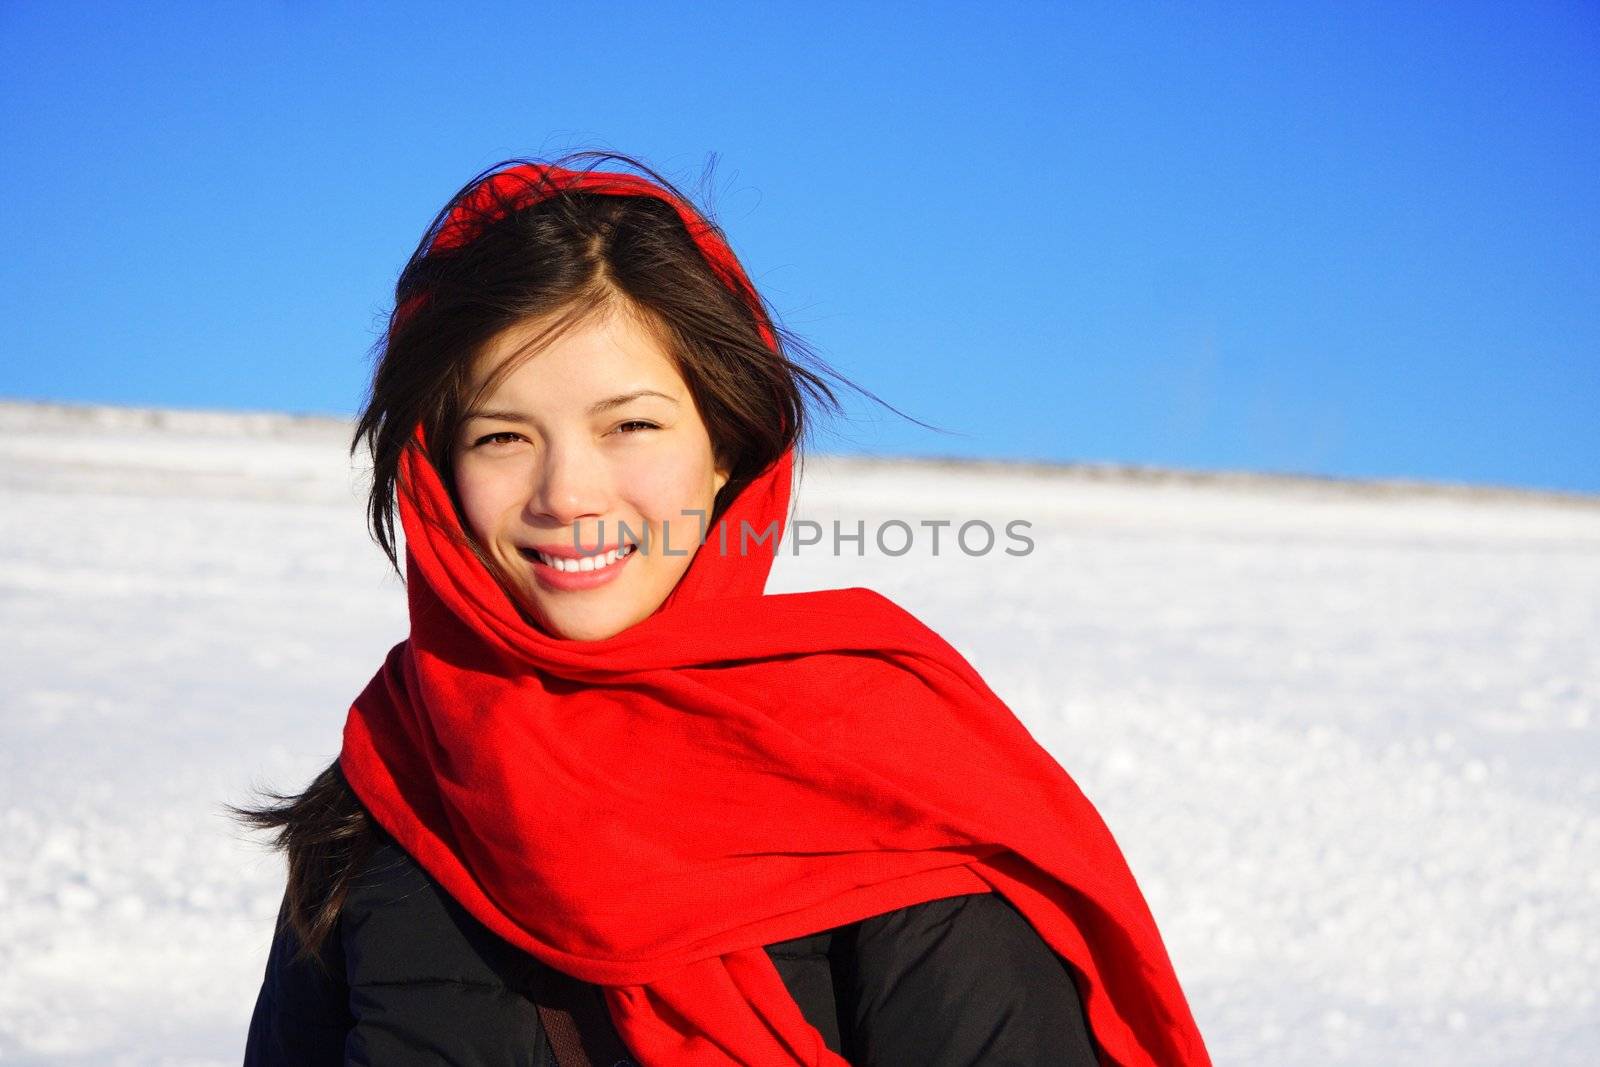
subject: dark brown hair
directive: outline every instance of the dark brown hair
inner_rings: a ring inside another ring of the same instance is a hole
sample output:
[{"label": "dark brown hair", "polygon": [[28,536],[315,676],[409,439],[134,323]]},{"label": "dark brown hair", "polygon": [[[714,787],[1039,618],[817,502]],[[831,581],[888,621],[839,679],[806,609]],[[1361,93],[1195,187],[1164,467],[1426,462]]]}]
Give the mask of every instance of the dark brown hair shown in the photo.
[{"label": "dark brown hair", "polygon": [[[484,346],[514,324],[547,319],[537,344],[600,315],[627,312],[651,329],[677,366],[709,431],[718,468],[730,475],[714,504],[711,522],[760,473],[809,434],[808,408],[841,409],[827,378],[884,403],[822,364],[802,341],[780,325],[754,289],[735,291],[713,271],[672,206],[657,198],[539,189],[525,172],[501,173],[529,161],[509,160],[480,174],[465,185],[435,217],[400,275],[366,404],[357,421],[351,452],[365,442],[373,463],[367,516],[372,535],[399,572],[394,523],[401,457],[421,424],[432,464],[455,498],[450,455],[471,397],[475,358]],[[249,826],[275,832],[273,844],[288,855],[285,910],[304,954],[315,956],[336,922],[353,877],[376,841],[376,829],[334,761],[298,796],[264,793],[270,804],[230,810]],[[615,163],[639,173],[687,205],[694,202],[644,164],[618,153],[583,151],[555,161],[569,170]],[[762,329],[771,330],[777,351],[762,338]]]}]

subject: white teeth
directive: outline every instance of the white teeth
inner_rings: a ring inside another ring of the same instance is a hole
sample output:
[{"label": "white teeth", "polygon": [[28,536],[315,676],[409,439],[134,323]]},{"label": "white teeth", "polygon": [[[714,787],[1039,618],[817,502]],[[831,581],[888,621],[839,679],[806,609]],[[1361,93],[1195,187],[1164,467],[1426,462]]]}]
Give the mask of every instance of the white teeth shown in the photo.
[{"label": "white teeth", "polygon": [[600,556],[588,556],[574,559],[554,556],[534,550],[540,561],[557,570],[570,573],[591,571],[603,568],[631,554],[636,546],[627,543],[619,550],[611,550]]}]

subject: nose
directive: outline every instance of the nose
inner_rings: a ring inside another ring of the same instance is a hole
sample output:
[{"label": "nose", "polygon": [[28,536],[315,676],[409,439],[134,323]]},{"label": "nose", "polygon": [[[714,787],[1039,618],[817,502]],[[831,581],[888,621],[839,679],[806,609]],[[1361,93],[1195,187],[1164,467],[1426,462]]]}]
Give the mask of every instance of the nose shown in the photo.
[{"label": "nose", "polygon": [[527,506],[530,520],[537,525],[552,524],[567,526],[584,519],[597,519],[604,515],[610,500],[610,478],[604,463],[594,450],[570,443],[551,442],[537,464]]}]

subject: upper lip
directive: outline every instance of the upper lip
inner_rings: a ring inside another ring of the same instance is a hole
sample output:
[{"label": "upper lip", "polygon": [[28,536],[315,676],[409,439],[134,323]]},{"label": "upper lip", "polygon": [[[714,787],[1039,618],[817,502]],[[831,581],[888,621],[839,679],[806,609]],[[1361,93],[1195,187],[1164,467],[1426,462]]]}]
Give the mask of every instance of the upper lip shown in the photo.
[{"label": "upper lip", "polygon": [[571,559],[581,559],[601,556],[611,551],[616,551],[630,542],[618,542],[604,546],[592,547],[586,544],[581,548],[575,547],[570,541],[558,542],[540,545],[524,546],[527,550],[545,554],[550,556]]}]

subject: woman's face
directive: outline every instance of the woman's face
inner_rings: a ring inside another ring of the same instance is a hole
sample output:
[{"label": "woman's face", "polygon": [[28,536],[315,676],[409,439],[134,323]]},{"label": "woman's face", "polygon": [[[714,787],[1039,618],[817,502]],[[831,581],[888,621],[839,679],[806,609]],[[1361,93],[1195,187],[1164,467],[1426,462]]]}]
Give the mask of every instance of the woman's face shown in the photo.
[{"label": "woman's face", "polygon": [[[711,439],[682,377],[656,338],[629,313],[612,313],[571,329],[517,366],[469,410],[454,448],[453,471],[460,504],[470,530],[508,578],[510,594],[532,620],[554,636],[585,641],[610,637],[653,614],[686,571],[727,473],[716,468]],[[511,326],[485,346],[475,362],[473,391],[539,330],[539,320]]]}]

